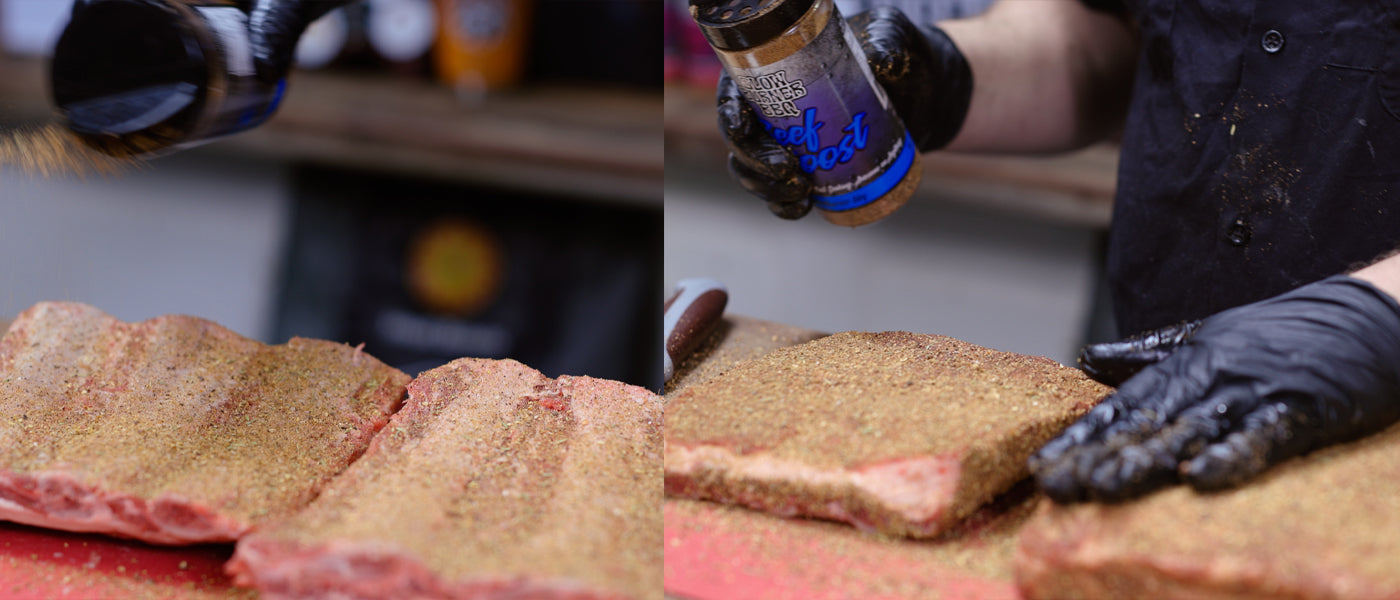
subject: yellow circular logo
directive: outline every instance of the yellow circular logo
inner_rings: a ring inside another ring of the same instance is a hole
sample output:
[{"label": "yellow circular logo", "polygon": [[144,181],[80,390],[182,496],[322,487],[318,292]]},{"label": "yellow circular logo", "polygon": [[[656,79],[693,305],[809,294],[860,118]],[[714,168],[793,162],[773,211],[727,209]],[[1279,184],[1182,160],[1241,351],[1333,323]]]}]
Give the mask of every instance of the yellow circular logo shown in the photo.
[{"label": "yellow circular logo", "polygon": [[497,296],[503,281],[504,262],[497,238],[481,226],[463,219],[443,219],[421,229],[410,243],[407,258],[406,283],[415,300],[431,312],[455,316],[473,316],[488,308]]}]

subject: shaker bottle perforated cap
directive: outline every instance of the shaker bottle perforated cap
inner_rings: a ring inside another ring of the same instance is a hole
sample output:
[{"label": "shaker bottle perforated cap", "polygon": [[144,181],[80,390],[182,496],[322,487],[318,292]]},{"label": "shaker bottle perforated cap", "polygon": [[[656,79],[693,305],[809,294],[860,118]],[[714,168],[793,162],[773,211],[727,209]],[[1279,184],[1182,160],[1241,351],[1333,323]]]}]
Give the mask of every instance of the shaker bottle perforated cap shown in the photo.
[{"label": "shaker bottle perforated cap", "polygon": [[780,35],[796,24],[811,7],[816,0],[689,0],[691,14],[707,39],[713,46],[722,50],[742,50],[762,44]]}]

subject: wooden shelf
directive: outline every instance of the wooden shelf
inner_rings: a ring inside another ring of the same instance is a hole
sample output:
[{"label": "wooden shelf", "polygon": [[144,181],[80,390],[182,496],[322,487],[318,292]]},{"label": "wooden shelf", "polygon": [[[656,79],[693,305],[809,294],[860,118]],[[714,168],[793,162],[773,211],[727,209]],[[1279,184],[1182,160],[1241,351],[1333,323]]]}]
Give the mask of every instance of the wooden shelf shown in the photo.
[{"label": "wooden shelf", "polygon": [[[661,207],[666,154],[682,161],[695,156],[718,157],[724,150],[715,125],[712,92],[685,85],[667,85],[664,95],[655,92],[558,86],[534,86],[495,96],[473,105],[458,101],[450,91],[428,82],[382,75],[301,72],[294,74],[286,101],[268,125],[209,144],[211,149],[369,169],[523,190]],[[997,157],[932,153],[924,156],[925,176],[920,195],[983,205],[1071,224],[1105,228],[1110,217],[1117,165],[1117,147],[1108,144],[1054,157]],[[41,120],[52,116],[43,61],[0,56],[0,120]]]},{"label": "wooden shelf", "polygon": [[[460,102],[451,91],[430,82],[386,75],[357,73],[297,72],[290,78],[288,95],[276,116],[265,125],[209,144],[209,149],[249,152],[281,159],[314,162],[623,203],[661,207],[664,160],[662,133],[663,98],[660,92],[569,86],[532,86],[491,96],[477,103]],[[0,118],[9,121],[48,119],[54,114],[48,99],[45,62],[0,55]]]},{"label": "wooden shelf", "polygon": [[[1014,157],[960,154],[935,152],[923,155],[924,176],[918,195],[993,207],[1062,223],[1099,228],[1108,227],[1116,181],[1118,147],[1113,144],[1101,144],[1077,152],[1045,157]],[[709,160],[723,153],[724,147],[716,123],[713,92],[681,84],[668,84],[665,90],[665,136],[668,155],[675,159],[684,156]]]}]

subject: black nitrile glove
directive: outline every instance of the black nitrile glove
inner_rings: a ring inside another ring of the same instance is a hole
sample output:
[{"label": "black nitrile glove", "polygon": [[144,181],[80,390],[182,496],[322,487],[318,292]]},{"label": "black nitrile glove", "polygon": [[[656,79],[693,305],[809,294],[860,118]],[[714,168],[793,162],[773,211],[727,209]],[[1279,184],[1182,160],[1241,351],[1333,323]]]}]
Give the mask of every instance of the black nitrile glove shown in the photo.
[{"label": "black nitrile glove", "polygon": [[1172,325],[1140,334],[1121,341],[1088,345],[1082,349],[1078,362],[1079,368],[1096,381],[1110,386],[1117,387],[1144,368],[1165,359],[1192,336],[1202,323],[1201,319]]},{"label": "black nitrile glove", "polygon": [[295,58],[295,52],[299,39],[309,25],[332,10],[349,3],[354,0],[243,0],[249,15],[249,28],[254,60],[259,79],[266,83],[274,83],[287,75]]},{"label": "black nitrile glove", "polygon": [[1150,336],[1146,342],[1099,346],[1086,353],[1090,364],[1125,364],[1147,359],[1160,350],[1160,361],[1141,369],[1098,406],[1031,457],[1029,466],[1044,491],[1056,502],[1125,500],[1180,481],[1204,491],[1236,486],[1281,461],[1327,445],[1360,437],[1400,420],[1400,307],[1392,297],[1365,282],[1342,274],[1260,302],[1224,311],[1202,321],[1193,333]]},{"label": "black nitrile glove", "polygon": [[[879,7],[849,18],[848,23],[859,40],[877,82],[883,87],[920,151],[929,151],[944,147],[956,136],[966,115],[972,91],[972,75],[966,60],[947,35],[934,26],[916,26],[896,8]],[[717,95],[720,130],[731,153],[729,163],[731,171],[745,189],[766,201],[774,214],[786,219],[797,219],[811,211],[811,177],[801,169],[797,157],[776,142],[763,128],[759,117],[741,95],[737,87],[725,72],[719,80]]]}]

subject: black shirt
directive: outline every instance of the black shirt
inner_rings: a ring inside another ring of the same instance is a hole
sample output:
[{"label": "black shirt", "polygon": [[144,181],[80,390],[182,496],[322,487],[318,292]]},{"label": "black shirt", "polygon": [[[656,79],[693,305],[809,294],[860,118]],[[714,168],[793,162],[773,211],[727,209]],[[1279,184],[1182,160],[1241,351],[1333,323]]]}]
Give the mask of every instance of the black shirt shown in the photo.
[{"label": "black shirt", "polygon": [[1400,64],[1400,1],[1239,0],[1127,0],[1126,8],[1141,28],[1142,47],[1123,139],[1117,194],[1109,240],[1108,271],[1120,333],[1128,334],[1212,313],[1274,295],[1367,262],[1400,244]]}]

